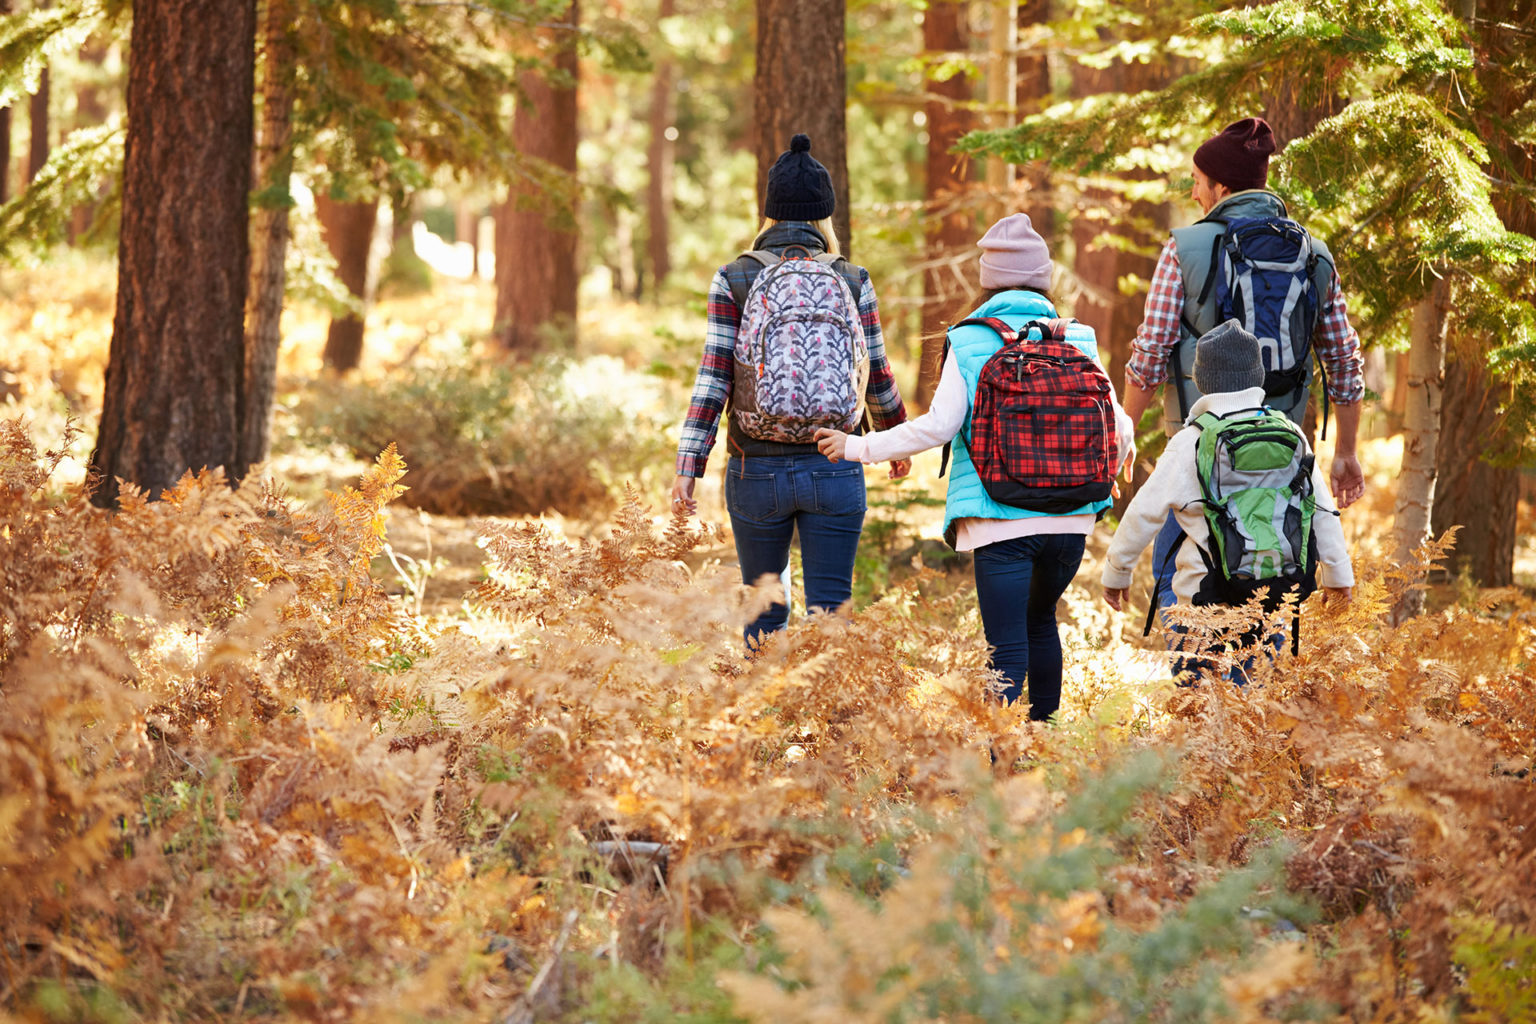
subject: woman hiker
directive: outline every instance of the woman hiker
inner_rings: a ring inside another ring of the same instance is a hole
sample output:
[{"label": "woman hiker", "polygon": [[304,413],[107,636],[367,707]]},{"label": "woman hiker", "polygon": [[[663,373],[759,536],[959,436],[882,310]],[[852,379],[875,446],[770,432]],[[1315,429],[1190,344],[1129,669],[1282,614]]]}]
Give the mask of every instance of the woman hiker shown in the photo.
[{"label": "woman hiker", "polygon": [[[1061,701],[1063,659],[1055,605],[1078,569],[1098,515],[1110,505],[1108,481],[1102,483],[1102,498],[1069,504],[1054,512],[1034,511],[995,500],[978,473],[969,432],[984,366],[1003,346],[1005,338],[989,325],[963,323],[949,330],[949,344],[931,406],[925,414],[893,428],[857,437],[836,429],[818,431],[819,449],[834,462],[846,459],[858,463],[905,459],[918,452],[953,442],[954,462],[948,479],[944,536],[957,551],[973,551],[978,605],[994,668],[1003,680],[1002,700],[1013,703],[1027,692],[1030,718],[1042,722],[1056,713]],[[1015,332],[1034,321],[1056,319],[1057,311],[1048,294],[1053,268],[1046,244],[1024,213],[1002,218],[979,240],[981,300],[965,319],[996,318]],[[1102,380],[1107,444],[1099,474],[1110,478],[1133,452],[1133,425],[1120,407],[1098,361],[1092,329],[1072,321],[1063,340],[1088,357]]]},{"label": "woman hiker", "polygon": [[[894,428],[905,420],[904,407],[885,351],[875,290],[865,269],[842,259],[832,220],[836,200],[828,170],[810,154],[811,139],[798,133],[768,171],[763,224],[749,251],[716,271],[707,296],[707,336],[679,445],[671,501],[675,513],[696,513],[695,482],[703,475],[722,413],[728,414],[725,497],[744,583],[786,573],[793,534],[799,532],[807,609],[834,611],[850,599],[855,556],[866,510],[864,471],[858,463],[836,465],[818,451],[813,432],[825,424],[858,431],[866,410],[876,429]],[[757,647],[763,635],[786,627],[788,604],[775,603],[744,629],[749,650]],[[910,471],[910,460],[892,458],[890,474],[895,479]]]}]

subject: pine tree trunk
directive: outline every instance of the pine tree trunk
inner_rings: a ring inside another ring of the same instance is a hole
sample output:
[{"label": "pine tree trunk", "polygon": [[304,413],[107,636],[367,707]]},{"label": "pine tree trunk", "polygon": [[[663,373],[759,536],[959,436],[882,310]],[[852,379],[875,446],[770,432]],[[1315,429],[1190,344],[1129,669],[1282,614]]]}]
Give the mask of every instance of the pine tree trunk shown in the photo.
[{"label": "pine tree trunk", "polygon": [[[653,302],[659,301],[661,290],[670,271],[670,221],[673,199],[674,143],[667,133],[674,132],[676,64],[669,51],[658,58],[654,74],[649,115],[648,177],[646,203],[647,229],[647,258],[650,274],[650,293]],[[675,15],[675,0],[659,0],[658,21]]]},{"label": "pine tree trunk", "polygon": [[293,58],[288,36],[291,16],[288,0],[266,0],[261,13],[265,52],[262,110],[254,178],[256,191],[269,193],[252,210],[253,245],[249,293],[247,301],[244,371],[248,402],[242,432],[241,458],[252,464],[266,460],[270,443],[270,413],[276,390],[276,370],[281,341],[281,321],[286,283],[285,264],[290,238],[291,199],[287,190],[294,166],[291,148],[293,96],[290,76]]},{"label": "pine tree trunk", "polygon": [[826,167],[832,179],[836,204],[833,220],[843,253],[853,258],[847,161],[845,0],[757,0],[757,36],[752,143],[757,159],[757,198],[761,214],[768,171],[781,152],[788,149],[793,134],[804,133],[812,139],[811,155]]},{"label": "pine tree trunk", "polygon": [[[526,358],[543,348],[547,338],[574,339],[577,308],[577,235],[571,211],[561,211],[561,218],[548,214],[549,199],[514,184],[496,219],[496,268],[497,296],[494,332],[507,352]],[[578,3],[573,0],[555,45],[555,65],[569,76],[571,84],[553,87],[545,77],[529,74],[521,79],[527,101],[518,106],[513,123],[513,143],[522,154],[543,160],[573,181],[577,170],[577,63],[575,28],[579,23]]]},{"label": "pine tree trunk", "polygon": [[[105,90],[98,80],[108,51],[107,42],[93,37],[81,47],[79,58],[81,65],[90,72],[75,90],[75,109],[71,130],[97,127],[106,121],[108,114]],[[89,230],[95,219],[98,202],[85,202],[71,210],[68,231],[69,241],[74,244]]]},{"label": "pine tree trunk", "polygon": [[37,92],[29,98],[29,136],[28,181],[35,179],[47,162],[50,151],[49,132],[50,128],[51,76],[50,69],[45,67],[42,71]]},{"label": "pine tree trunk", "polygon": [[[986,125],[993,130],[1005,128],[1013,123],[1015,115],[1017,68],[1016,46],[1018,30],[1018,16],[1016,0],[989,0],[990,16],[986,80]],[[1014,182],[1014,166],[1000,157],[986,157],[985,166],[986,181],[993,203],[992,220],[1014,211],[1013,199],[1005,194]]]},{"label": "pine tree trunk", "polygon": [[1479,355],[1447,359],[1437,455],[1436,486],[1431,519],[1433,534],[1438,537],[1453,525],[1460,525],[1449,567],[1454,574],[1464,571],[1481,587],[1512,586],[1520,476],[1517,468],[1491,466],[1484,458],[1491,454],[1490,442],[1503,436],[1500,407],[1508,397],[1509,386],[1491,382]]},{"label": "pine tree trunk", "polygon": [[[1394,530],[1394,559],[1401,567],[1412,565],[1415,550],[1428,540],[1436,487],[1436,472],[1445,358],[1446,313],[1449,307],[1451,287],[1444,277],[1435,279],[1429,294],[1416,305],[1412,318],[1404,428],[1404,450],[1398,484]],[[1423,611],[1423,592],[1415,590],[1402,595],[1392,613],[1398,623]]]},{"label": "pine tree trunk", "polygon": [[[925,115],[928,138],[926,154],[925,205],[926,210],[924,293],[921,321],[921,351],[915,405],[923,409],[930,403],[940,372],[945,329],[975,285],[974,244],[977,237],[974,206],[966,200],[969,159],[948,152],[972,126],[971,112],[962,106],[971,99],[972,85],[969,75],[957,74],[944,81],[929,79],[926,83]],[[940,55],[964,52],[968,45],[964,4],[940,0],[929,5],[923,16],[923,47],[928,60],[938,60]]]},{"label": "pine tree trunk", "polygon": [[[10,197],[10,175],[12,120],[11,108],[7,106],[0,106],[0,204],[7,202]],[[13,9],[11,0],[0,0],[0,16],[9,15]]]},{"label": "pine tree trunk", "polygon": [[358,202],[338,202],[317,193],[316,210],[327,246],[337,264],[337,277],[363,306],[363,314],[332,317],[323,354],[323,366],[343,375],[359,366],[364,340],[366,308],[369,296],[370,254],[378,216],[379,198]]},{"label": "pine tree trunk", "polygon": [[243,321],[249,257],[248,212],[252,151],[255,23],[254,0],[141,0],[135,7],[131,35],[117,299],[100,428],[91,464],[100,481],[93,500],[108,507],[117,501],[119,477],[157,496],[188,471],[222,466],[236,480],[248,469],[239,454],[247,398],[243,386]]}]

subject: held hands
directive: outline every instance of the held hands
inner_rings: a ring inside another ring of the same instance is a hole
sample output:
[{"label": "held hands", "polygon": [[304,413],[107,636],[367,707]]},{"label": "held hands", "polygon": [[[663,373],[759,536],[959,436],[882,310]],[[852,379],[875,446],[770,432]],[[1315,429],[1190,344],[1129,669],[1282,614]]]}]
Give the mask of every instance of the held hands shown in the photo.
[{"label": "held hands", "polygon": [[[845,432],[823,427],[816,431],[815,438],[818,449],[832,464],[846,459],[847,440],[848,436]],[[889,478],[900,479],[910,474],[912,464],[910,459],[897,459],[890,462]]]},{"label": "held hands", "polygon": [[816,430],[815,439],[818,450],[831,462],[836,463],[846,458],[847,433],[830,428],[823,427]]}]

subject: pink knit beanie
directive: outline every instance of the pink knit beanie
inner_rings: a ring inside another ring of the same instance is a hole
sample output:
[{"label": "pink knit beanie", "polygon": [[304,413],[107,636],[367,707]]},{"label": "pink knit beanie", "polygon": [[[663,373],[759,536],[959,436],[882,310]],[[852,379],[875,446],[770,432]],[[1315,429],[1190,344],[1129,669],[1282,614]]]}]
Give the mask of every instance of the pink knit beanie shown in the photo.
[{"label": "pink knit beanie", "polygon": [[980,261],[980,284],[985,289],[1022,287],[1045,292],[1051,286],[1053,266],[1045,241],[1033,228],[1029,215],[1017,213],[1002,219],[993,225],[977,243],[983,251]]},{"label": "pink knit beanie", "polygon": [[1233,191],[1265,188],[1269,158],[1277,149],[1276,141],[1269,125],[1261,118],[1251,117],[1234,122],[1199,146],[1193,156],[1194,165],[1211,179]]}]

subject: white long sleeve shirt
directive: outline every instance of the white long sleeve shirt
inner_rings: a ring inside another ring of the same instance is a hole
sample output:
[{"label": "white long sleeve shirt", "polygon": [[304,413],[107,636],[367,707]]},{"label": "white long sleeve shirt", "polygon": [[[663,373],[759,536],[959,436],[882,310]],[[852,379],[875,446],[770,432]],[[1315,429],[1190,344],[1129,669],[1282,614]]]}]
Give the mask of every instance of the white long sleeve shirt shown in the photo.
[{"label": "white long sleeve shirt", "polygon": [[[954,440],[970,413],[972,398],[953,351],[947,358],[927,412],[887,430],[847,437],[845,458],[867,464],[903,459]],[[1018,519],[961,518],[956,521],[956,551],[968,551],[996,542],[1022,536],[1077,533],[1092,534],[1096,519],[1093,514],[1036,516]],[[1113,395],[1120,465],[1134,456],[1134,426]]]},{"label": "white long sleeve shirt", "polygon": [[[1201,501],[1202,493],[1196,467],[1196,449],[1201,429],[1188,424],[1208,411],[1220,415],[1260,407],[1266,398],[1262,387],[1203,396],[1193,405],[1185,426],[1170,438],[1152,473],[1131,500],[1110,543],[1102,576],[1103,587],[1122,591],[1130,586],[1136,561],[1158,533],[1171,509],[1188,541],[1178,547],[1172,588],[1180,604],[1189,605],[1207,571],[1199,553],[1210,548],[1210,535]],[[1318,584],[1327,588],[1353,587],[1354,579],[1348,549],[1326,479],[1319,464],[1314,464],[1311,480],[1318,503],[1312,524],[1318,547]]]}]

